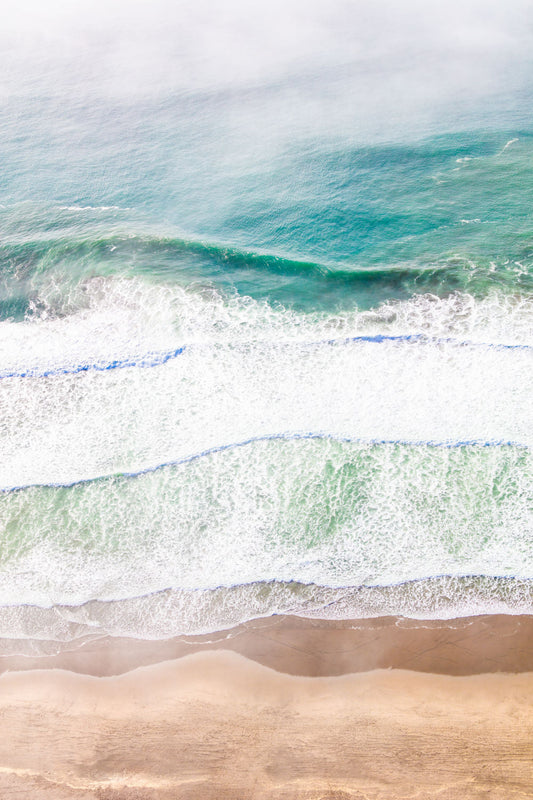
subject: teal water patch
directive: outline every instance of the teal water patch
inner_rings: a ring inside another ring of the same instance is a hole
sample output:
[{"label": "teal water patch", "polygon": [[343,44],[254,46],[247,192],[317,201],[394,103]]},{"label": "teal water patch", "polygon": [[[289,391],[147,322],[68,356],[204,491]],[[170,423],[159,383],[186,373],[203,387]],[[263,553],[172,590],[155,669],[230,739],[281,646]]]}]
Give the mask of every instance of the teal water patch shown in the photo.
[{"label": "teal water patch", "polygon": [[316,140],[293,147],[286,145],[267,160],[237,164],[233,170],[208,175],[183,176],[183,196],[165,175],[152,176],[153,182],[137,187],[133,175],[126,196],[119,168],[114,179],[121,184],[120,192],[113,195],[113,180],[106,186],[105,205],[67,191],[57,194],[60,203],[53,205],[36,195],[33,204],[12,202],[0,209],[4,233],[0,254],[0,312],[20,319],[35,300],[36,286],[46,273],[67,291],[72,282],[95,275],[128,274],[185,285],[196,283],[304,309],[369,308],[391,298],[406,299],[415,293],[430,292],[442,296],[452,291],[467,291],[481,297],[495,287],[507,292],[532,292],[533,238],[533,205],[532,136],[527,130],[449,134],[409,144],[358,146]]},{"label": "teal water patch", "polygon": [[[304,247],[318,259],[333,258],[340,263],[353,262],[365,267],[401,262],[433,263],[454,255],[484,261],[532,257],[531,203],[533,190],[531,159],[533,141],[530,131],[513,131],[448,134],[426,140],[404,144],[351,147],[344,142],[336,147],[323,143],[289,151],[273,165],[274,175],[262,190],[263,203],[254,214],[231,220],[233,226],[254,232],[256,240],[274,242],[287,249],[296,246]],[[284,180],[290,182],[291,192],[280,190]]]}]

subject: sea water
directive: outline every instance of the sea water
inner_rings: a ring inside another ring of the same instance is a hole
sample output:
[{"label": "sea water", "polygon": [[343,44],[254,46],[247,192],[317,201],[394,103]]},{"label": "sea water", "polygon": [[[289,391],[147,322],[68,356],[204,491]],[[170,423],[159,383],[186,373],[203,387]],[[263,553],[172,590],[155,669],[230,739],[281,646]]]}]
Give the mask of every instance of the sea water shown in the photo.
[{"label": "sea water", "polygon": [[291,3],[190,3],[55,7],[11,9],[2,35],[0,255],[0,634],[5,640],[56,642],[105,633],[150,638],[213,631],[256,617],[284,613],[331,618],[393,614],[425,618],[533,611],[533,158],[531,9],[517,1],[503,11],[494,3],[426,4]]}]

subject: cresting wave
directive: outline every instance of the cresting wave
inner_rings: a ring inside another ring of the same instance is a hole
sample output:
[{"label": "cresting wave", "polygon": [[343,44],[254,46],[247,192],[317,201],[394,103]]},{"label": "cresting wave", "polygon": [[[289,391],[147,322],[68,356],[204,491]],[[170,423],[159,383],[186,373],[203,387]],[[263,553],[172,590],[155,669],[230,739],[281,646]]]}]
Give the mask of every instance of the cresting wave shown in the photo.
[{"label": "cresting wave", "polygon": [[[70,222],[66,219],[64,235],[52,240],[45,235],[34,241],[5,239],[0,244],[0,269],[5,277],[7,290],[0,295],[0,318],[23,318],[48,283],[63,284],[65,290],[89,275],[123,274],[140,278],[146,275],[185,284],[209,282],[223,291],[230,291],[236,287],[241,294],[250,294],[257,299],[268,297],[306,308],[320,306],[322,295],[326,294],[331,304],[346,305],[346,297],[355,298],[362,307],[376,305],[388,298],[408,299],[414,293],[430,292],[441,296],[451,292],[466,292],[482,297],[489,285],[507,292],[518,290],[525,293],[533,291],[533,275],[528,267],[530,256],[529,249],[512,260],[500,260],[497,266],[487,258],[474,260],[456,255],[436,258],[432,263],[416,255],[396,261],[386,252],[379,263],[361,263],[345,258],[330,262],[280,253],[256,251],[222,243],[125,231],[110,236],[107,227],[102,231],[96,229],[90,238],[80,238],[68,233]],[[266,280],[270,289],[266,293],[261,289]]]},{"label": "cresting wave", "polygon": [[[464,258],[456,257],[439,264],[389,264],[373,268],[360,266],[356,263],[323,262],[306,258],[291,257],[282,253],[252,250],[220,242],[210,242],[198,239],[131,233],[99,235],[96,230],[93,237],[78,239],[72,236],[56,239],[40,239],[18,243],[4,239],[0,246],[0,261],[9,266],[9,272],[37,270],[57,268],[72,262],[84,267],[93,260],[105,269],[106,265],[118,265],[126,259],[137,263],[141,271],[149,265],[157,275],[158,269],[171,275],[172,268],[193,267],[187,256],[201,259],[204,275],[209,263],[225,270],[258,270],[280,275],[293,275],[325,282],[331,281],[355,289],[358,284],[385,283],[390,287],[407,280],[423,284],[427,281],[428,291],[432,280],[437,284],[439,276],[450,279],[449,290],[474,279],[477,272],[483,274],[488,266],[476,265]],[[516,279],[528,281],[530,277],[526,271],[517,269],[513,263],[507,271]]]}]

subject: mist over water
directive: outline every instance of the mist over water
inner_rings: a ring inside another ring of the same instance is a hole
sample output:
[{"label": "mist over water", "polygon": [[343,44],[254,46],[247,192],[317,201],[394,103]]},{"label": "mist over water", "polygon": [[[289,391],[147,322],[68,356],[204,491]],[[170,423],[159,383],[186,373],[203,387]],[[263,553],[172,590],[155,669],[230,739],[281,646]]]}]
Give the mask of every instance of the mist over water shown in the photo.
[{"label": "mist over water", "polygon": [[3,638],[68,641],[93,632],[158,638],[181,632],[207,632],[272,612],[354,617],[396,613],[419,618],[531,610],[533,315],[533,127],[531,116],[533,14],[529,3],[321,3],[163,2],[150,3],[8,3],[0,39],[0,629]]}]

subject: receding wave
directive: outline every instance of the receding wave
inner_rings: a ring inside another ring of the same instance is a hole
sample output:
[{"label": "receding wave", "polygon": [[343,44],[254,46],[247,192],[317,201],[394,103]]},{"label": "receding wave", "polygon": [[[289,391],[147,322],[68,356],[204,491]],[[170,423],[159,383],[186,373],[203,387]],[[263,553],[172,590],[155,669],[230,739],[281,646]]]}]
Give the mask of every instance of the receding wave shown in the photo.
[{"label": "receding wave", "polygon": [[312,618],[339,619],[360,619],[393,615],[414,619],[447,619],[491,613],[519,614],[530,613],[533,605],[533,579],[480,576],[438,576],[387,586],[357,586],[331,587],[293,582],[262,582],[202,591],[173,590],[169,589],[144,596],[114,601],[90,601],[81,605],[57,605],[49,607],[30,605],[15,605],[0,607],[0,631],[2,653],[30,655],[43,655],[57,652],[70,643],[105,635],[133,637],[154,640],[180,635],[217,634],[243,622],[275,614],[289,614]]},{"label": "receding wave", "polygon": [[[480,296],[497,287],[510,292],[533,290],[533,275],[529,270],[503,263],[496,268],[493,262],[475,263],[466,257],[450,256],[433,263],[410,261],[396,263],[387,261],[374,266],[353,263],[325,262],[279,253],[255,251],[232,245],[192,239],[132,233],[109,234],[95,232],[92,238],[77,238],[72,235],[51,239],[16,242],[4,241],[0,247],[0,271],[4,277],[4,288],[0,296],[0,316],[19,318],[35,304],[40,285],[51,274],[66,288],[78,280],[95,275],[150,275],[151,279],[172,280],[186,284],[211,282],[215,287],[253,296],[257,299],[267,298],[298,306],[319,306],[325,297],[329,305],[357,305],[367,307],[391,298],[406,299],[415,293],[432,292],[440,296],[455,291],[467,291]],[[265,282],[261,275],[273,277]]]}]

